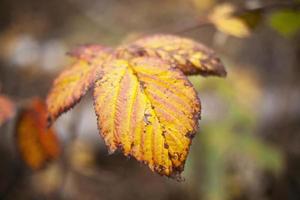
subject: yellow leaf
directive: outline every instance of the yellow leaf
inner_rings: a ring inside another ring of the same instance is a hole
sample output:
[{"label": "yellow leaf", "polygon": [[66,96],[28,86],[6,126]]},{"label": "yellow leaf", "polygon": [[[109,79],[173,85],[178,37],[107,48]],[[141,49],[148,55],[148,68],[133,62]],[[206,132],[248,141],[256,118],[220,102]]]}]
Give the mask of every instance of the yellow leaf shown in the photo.
[{"label": "yellow leaf", "polygon": [[16,136],[17,146],[19,150],[21,157],[28,166],[33,169],[39,169],[45,166],[47,162],[55,159],[59,156],[60,152],[60,145],[55,132],[53,128],[47,129],[46,123],[47,123],[46,119],[47,115],[46,108],[45,104],[39,99],[33,99],[27,107],[23,110],[18,118],[16,125]]},{"label": "yellow leaf", "polygon": [[132,45],[121,47],[117,53],[123,57],[127,53],[126,57],[132,54],[135,56],[143,55],[151,57],[158,57],[163,60],[168,62],[175,67],[179,68],[183,73],[187,75],[200,74],[204,76],[213,75],[222,77],[227,75],[224,67],[220,59],[216,56],[214,51],[205,46],[190,39],[176,36],[172,35],[166,35],[158,34],[152,36],[146,37],[136,41]]},{"label": "yellow leaf", "polygon": [[238,37],[242,38],[250,35],[250,29],[242,19],[235,16],[234,15],[235,11],[236,13],[236,9],[233,4],[225,3],[214,8],[214,9],[209,16],[209,20],[213,23],[218,30],[224,33]]},{"label": "yellow leaf", "polygon": [[125,155],[134,157],[138,160],[148,164],[151,169],[163,175],[170,176],[179,175],[183,170],[184,164],[187,157],[192,138],[196,132],[200,115],[200,102],[194,89],[184,74],[195,74],[225,76],[226,72],[221,62],[212,50],[190,39],[169,35],[154,35],[120,47],[112,51],[98,45],[94,45],[75,50],[68,54],[78,59],[72,67],[64,72],[56,79],[47,99],[47,103],[50,122],[54,120],[62,113],[76,104],[89,88],[93,86],[95,112],[98,118],[98,127],[110,151],[114,152],[118,148],[122,149]]},{"label": "yellow leaf", "polygon": [[193,2],[193,3],[198,10],[202,12],[207,10],[215,4],[215,0],[192,0]]},{"label": "yellow leaf", "polygon": [[175,176],[182,172],[192,139],[197,129],[200,112],[200,103],[196,93],[190,82],[187,79],[180,71],[171,67],[168,63],[156,58],[139,57],[131,60],[117,59],[110,62],[103,68],[102,75],[100,79],[96,81],[94,91],[94,100],[95,110],[98,117],[98,124],[100,132],[111,152],[115,151],[117,148],[121,148],[125,155],[129,155],[134,157],[138,160],[147,163],[151,169],[163,175],[170,176]]},{"label": "yellow leaf", "polygon": [[86,93],[92,85],[96,77],[97,68],[101,67],[102,62],[108,57],[109,50],[105,48],[101,47],[97,45],[93,45],[87,46],[80,47],[68,53],[77,59],[71,67],[62,72],[54,82],[52,89],[47,98],[48,114],[48,119],[50,125],[59,115],[73,107]]}]

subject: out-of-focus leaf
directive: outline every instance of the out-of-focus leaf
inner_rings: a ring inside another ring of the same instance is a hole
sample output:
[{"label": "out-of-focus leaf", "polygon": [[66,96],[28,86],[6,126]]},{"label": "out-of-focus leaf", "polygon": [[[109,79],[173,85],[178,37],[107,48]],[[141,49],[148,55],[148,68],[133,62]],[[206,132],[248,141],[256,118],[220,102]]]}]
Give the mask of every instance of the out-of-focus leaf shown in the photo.
[{"label": "out-of-focus leaf", "polygon": [[235,15],[236,10],[235,6],[229,3],[225,3],[215,7],[209,15],[208,17],[210,21],[214,24],[217,29],[222,32],[233,36],[242,38],[250,35],[250,30],[246,23],[240,18],[236,16]]},{"label": "out-of-focus leaf", "polygon": [[[236,140],[235,147],[239,149],[242,154],[249,157],[249,159],[250,159],[254,160],[256,164],[260,167],[271,171],[278,172],[282,169],[282,163],[283,157],[281,153],[273,147],[262,142],[258,140],[258,139],[247,134],[243,135],[244,134],[240,135],[237,135],[235,139]],[[232,149],[235,151],[237,150]]]},{"label": "out-of-focus leaf", "polygon": [[68,53],[77,59],[71,67],[62,72],[59,76],[54,82],[52,89],[47,99],[48,111],[48,119],[49,125],[60,115],[74,106],[86,93],[92,85],[96,77],[96,71],[101,65],[108,55],[109,50],[103,47],[96,45],[89,45],[80,47]]},{"label": "out-of-focus leaf", "polygon": [[127,53],[134,56],[144,55],[142,56],[158,57],[163,60],[168,62],[175,67],[179,68],[183,73],[187,75],[198,74],[205,76],[211,75],[224,77],[226,74],[225,68],[220,60],[216,55],[214,51],[203,45],[193,40],[187,38],[179,37],[172,35],[164,35],[156,34],[158,35],[149,36],[136,41],[132,45],[128,47],[122,48],[117,52],[123,57]]},{"label": "out-of-focus leaf", "polygon": [[87,174],[91,173],[91,170],[96,163],[95,153],[91,147],[90,144],[86,143],[83,142],[78,140],[78,141],[73,142],[69,153],[70,155],[70,162],[73,168],[81,172],[82,173]]},{"label": "out-of-focus leaf", "polygon": [[192,1],[196,8],[200,11],[205,11],[212,7],[215,3],[215,0],[192,0]]},{"label": "out-of-focus leaf", "polygon": [[[208,200],[221,199],[239,199],[243,189],[249,186],[247,180],[250,171],[267,171],[273,173],[278,173],[283,166],[283,158],[280,150],[260,139],[258,135],[252,134],[255,130],[258,118],[257,116],[260,102],[263,97],[259,80],[255,71],[250,71],[248,67],[243,66],[238,70],[232,69],[230,73],[230,79],[224,81],[220,79],[210,79],[204,81],[191,76],[191,80],[198,89],[218,100],[223,104],[218,107],[213,109],[212,112],[216,112],[218,116],[202,125],[202,132],[197,139],[200,144],[201,151],[197,152],[197,156],[201,156],[201,162],[204,166],[202,173],[203,186],[201,183],[201,188],[203,191],[204,199]],[[231,175],[240,177],[235,182],[234,188],[227,187],[234,182],[230,178]],[[258,173],[254,173],[251,179],[256,181],[255,184],[260,181]],[[219,117],[219,110],[224,112],[224,116]],[[226,108],[224,111],[222,105]],[[247,173],[244,172],[247,167]]]},{"label": "out-of-focus leaf", "polygon": [[3,124],[13,116],[15,112],[15,106],[13,102],[7,97],[3,95],[0,95],[0,127]]},{"label": "out-of-focus leaf", "polygon": [[32,185],[37,191],[39,191],[44,194],[48,194],[53,193],[51,194],[57,193],[57,191],[61,190],[62,184],[62,183],[66,177],[65,176],[64,172],[61,167],[60,163],[55,163],[45,169],[38,171],[31,175]]},{"label": "out-of-focus leaf", "polygon": [[236,15],[239,18],[248,26],[248,28],[252,29],[256,28],[259,24],[263,22],[263,15],[262,10],[248,10],[240,14]]},{"label": "out-of-focus leaf", "polygon": [[39,169],[45,166],[47,162],[56,159],[60,154],[60,145],[56,133],[53,128],[47,129],[47,116],[46,107],[43,101],[37,98],[32,100],[29,105],[25,107],[18,118],[16,125],[16,143],[21,157],[28,166],[33,169]]},{"label": "out-of-focus leaf", "polygon": [[300,28],[300,11],[288,10],[281,10],[271,14],[269,17],[269,22],[270,26],[284,36],[289,37],[290,37],[299,32]]},{"label": "out-of-focus leaf", "polygon": [[98,125],[102,135],[111,152],[115,151],[118,147],[122,149],[125,155],[130,155],[134,157],[138,160],[147,163],[151,169],[163,175],[170,176],[178,176],[183,170],[184,164],[188,153],[191,140],[197,129],[200,109],[200,104],[195,91],[190,83],[180,70],[172,68],[168,63],[156,58],[151,58],[141,57],[129,61],[125,60],[114,60],[105,66],[100,79],[96,81],[94,92],[95,109],[98,117]]}]

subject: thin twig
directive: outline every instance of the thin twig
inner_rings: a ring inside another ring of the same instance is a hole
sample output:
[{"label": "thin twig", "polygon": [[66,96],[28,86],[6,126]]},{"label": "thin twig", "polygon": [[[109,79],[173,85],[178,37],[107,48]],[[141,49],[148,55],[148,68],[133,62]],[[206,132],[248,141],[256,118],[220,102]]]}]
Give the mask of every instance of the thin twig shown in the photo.
[{"label": "thin twig", "polygon": [[183,34],[187,32],[189,32],[195,30],[199,28],[210,26],[214,25],[208,20],[206,19],[202,19],[195,24],[191,26],[186,27],[181,30],[173,32],[173,34]]}]

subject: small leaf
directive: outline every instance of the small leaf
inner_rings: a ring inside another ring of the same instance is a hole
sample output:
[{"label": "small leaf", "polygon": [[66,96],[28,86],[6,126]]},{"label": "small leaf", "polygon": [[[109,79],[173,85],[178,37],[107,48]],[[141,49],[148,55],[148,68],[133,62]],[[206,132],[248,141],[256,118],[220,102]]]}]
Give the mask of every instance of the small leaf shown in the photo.
[{"label": "small leaf", "polygon": [[289,37],[290,37],[299,32],[300,28],[300,13],[299,11],[287,10],[281,10],[271,14],[269,17],[269,23],[273,29],[274,28],[277,31],[284,36]]},{"label": "small leaf", "polygon": [[15,112],[15,106],[13,102],[7,97],[3,95],[0,95],[0,126],[1,126],[7,121],[11,118],[12,118]]},{"label": "small leaf", "polygon": [[200,74],[204,76],[214,75],[217,76],[226,76],[226,72],[224,67],[220,59],[216,56],[214,51],[203,45],[197,42],[190,39],[176,36],[172,35],[166,35],[158,34],[152,36],[146,37],[138,40],[128,47],[129,46],[120,48],[119,53],[123,58],[125,53],[133,54],[134,56],[138,56],[142,55],[150,57],[158,57],[163,60],[168,62],[181,70],[186,75]]},{"label": "small leaf", "polygon": [[48,113],[48,120],[50,124],[59,116],[64,112],[68,110],[74,106],[86,93],[92,85],[96,77],[96,71],[98,67],[101,67],[102,62],[107,58],[109,49],[95,45],[77,48],[68,54],[77,59],[72,66],[61,73],[54,83],[47,99]]},{"label": "small leaf", "polygon": [[48,162],[53,160],[57,158],[60,154],[60,145],[55,132],[53,128],[47,129],[47,123],[46,116],[47,118],[46,106],[43,101],[37,98],[32,100],[28,106],[21,112],[16,124],[16,143],[21,157],[28,166],[33,169],[39,169],[45,166]]},{"label": "small leaf", "polygon": [[250,30],[246,23],[240,18],[234,15],[236,9],[233,4],[228,3],[224,3],[214,8],[212,12],[210,14],[208,18],[215,26],[219,31],[233,36],[242,38],[250,35]]},{"label": "small leaf", "polygon": [[175,176],[182,172],[192,138],[197,130],[200,111],[200,103],[195,90],[185,76],[177,69],[171,67],[168,63],[156,58],[141,57],[130,60],[119,59],[109,62],[103,69],[100,79],[96,81],[94,92],[94,100],[95,110],[98,117],[98,124],[100,132],[111,152],[115,151],[117,148],[121,148],[125,155],[132,156],[138,160],[147,163],[151,169],[163,175],[170,176]]}]

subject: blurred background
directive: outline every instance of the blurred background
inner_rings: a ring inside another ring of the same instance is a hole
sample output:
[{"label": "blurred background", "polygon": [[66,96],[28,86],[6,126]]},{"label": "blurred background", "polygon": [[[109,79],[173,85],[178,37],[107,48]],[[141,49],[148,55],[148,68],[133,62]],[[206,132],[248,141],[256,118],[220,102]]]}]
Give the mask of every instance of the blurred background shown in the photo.
[{"label": "blurred background", "polygon": [[45,98],[54,79],[71,61],[64,53],[78,45],[92,43],[114,46],[125,43],[143,35],[157,33],[170,33],[194,39],[214,49],[225,64],[228,74],[226,79],[194,76],[189,77],[198,92],[202,105],[202,118],[199,131],[193,141],[183,175],[185,181],[181,182],[157,175],[135,160],[126,158],[120,153],[109,155],[101,137],[98,133],[91,95],[87,95],[78,106],[62,116],[54,125],[61,143],[62,151],[61,157],[39,170],[33,170],[20,160],[15,145],[15,117],[0,127],[0,199],[97,199],[112,200],[116,199],[207,200],[268,200],[296,200],[300,199],[300,73],[300,20],[299,1],[253,0],[238,0],[226,1],[235,13],[229,13],[232,21],[226,21],[221,11],[225,1],[209,0],[56,0],[0,0],[0,93],[9,97],[16,105],[16,116],[29,99],[37,96]]}]

